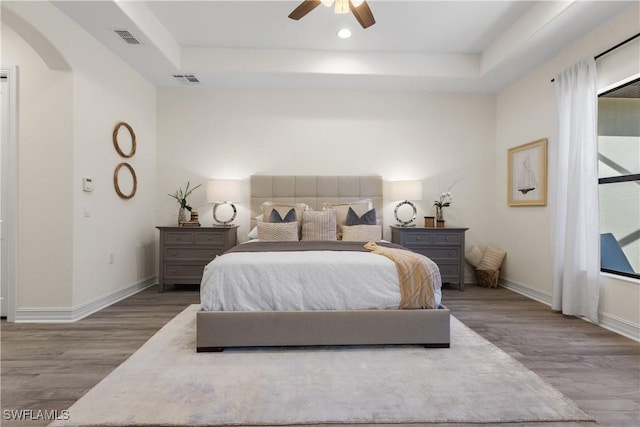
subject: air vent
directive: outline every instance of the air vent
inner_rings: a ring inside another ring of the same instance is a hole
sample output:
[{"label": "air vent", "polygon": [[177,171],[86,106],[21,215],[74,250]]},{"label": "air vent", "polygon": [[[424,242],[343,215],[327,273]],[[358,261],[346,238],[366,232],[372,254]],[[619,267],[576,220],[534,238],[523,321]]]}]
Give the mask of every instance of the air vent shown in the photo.
[{"label": "air vent", "polygon": [[142,43],[137,39],[127,30],[114,30],[115,33],[120,37],[127,43],[133,45],[138,45]]},{"label": "air vent", "polygon": [[196,84],[200,83],[199,79],[193,74],[174,74],[173,77],[183,84]]}]

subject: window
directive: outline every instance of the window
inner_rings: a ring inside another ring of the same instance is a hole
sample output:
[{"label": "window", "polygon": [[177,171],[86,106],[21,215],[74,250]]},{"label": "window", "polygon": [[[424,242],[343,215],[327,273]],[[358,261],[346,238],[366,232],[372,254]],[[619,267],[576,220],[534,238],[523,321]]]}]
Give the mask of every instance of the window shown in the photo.
[{"label": "window", "polygon": [[640,278],[640,79],[631,82],[600,95],[598,102],[599,186],[601,248],[601,271],[631,277]]}]

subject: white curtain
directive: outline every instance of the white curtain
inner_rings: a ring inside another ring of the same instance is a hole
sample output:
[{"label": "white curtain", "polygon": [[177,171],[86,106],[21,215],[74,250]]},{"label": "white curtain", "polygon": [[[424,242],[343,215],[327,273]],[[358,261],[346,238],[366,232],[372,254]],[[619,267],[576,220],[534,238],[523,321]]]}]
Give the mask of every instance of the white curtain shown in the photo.
[{"label": "white curtain", "polygon": [[552,308],[565,314],[585,317],[594,323],[598,323],[598,310],[600,263],[600,246],[598,188],[597,103],[596,67],[594,58],[589,58],[578,63],[555,77],[555,87],[557,114],[554,137],[551,145],[553,150],[550,156],[551,173],[556,176],[550,189],[552,204],[553,279]]}]

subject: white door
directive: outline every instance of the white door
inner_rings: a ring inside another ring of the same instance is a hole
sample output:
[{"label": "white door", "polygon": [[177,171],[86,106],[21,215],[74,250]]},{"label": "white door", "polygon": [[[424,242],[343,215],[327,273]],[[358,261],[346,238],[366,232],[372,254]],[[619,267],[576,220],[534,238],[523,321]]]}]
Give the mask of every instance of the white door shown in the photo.
[{"label": "white door", "polygon": [[15,321],[17,285],[17,186],[18,179],[17,168],[17,95],[18,66],[3,66],[0,70],[0,207],[0,296],[1,300],[0,309],[0,315],[11,322]]},{"label": "white door", "polygon": [[[0,153],[0,188],[4,188],[3,185],[4,172],[3,164],[7,151],[9,136],[9,98],[8,75],[3,72],[0,75],[0,105],[1,119],[0,130],[1,134]],[[4,190],[0,194],[0,288],[0,317],[6,317],[8,308],[7,304],[8,286],[8,282],[4,274],[6,270],[4,265],[5,261],[4,250],[4,228],[3,219],[4,215],[3,202]]]}]

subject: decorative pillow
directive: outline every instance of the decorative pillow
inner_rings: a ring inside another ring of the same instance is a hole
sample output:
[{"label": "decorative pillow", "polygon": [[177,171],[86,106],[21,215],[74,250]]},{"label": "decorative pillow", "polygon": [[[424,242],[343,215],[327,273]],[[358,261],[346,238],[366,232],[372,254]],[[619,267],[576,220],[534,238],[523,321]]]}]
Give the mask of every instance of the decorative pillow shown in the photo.
[{"label": "decorative pillow", "polygon": [[343,226],[342,229],[343,232],[342,237],[342,241],[356,241],[361,242],[380,241],[382,236],[382,230],[380,225],[375,225],[359,224],[361,225]]},{"label": "decorative pillow", "polygon": [[373,208],[361,215],[359,215],[354,211],[352,207],[349,207],[344,226],[367,225],[375,225],[377,220],[375,208]]},{"label": "decorative pillow", "polygon": [[275,202],[268,201],[261,204],[261,209],[263,216],[263,221],[269,219],[273,210],[277,210],[281,217],[285,217],[292,207],[295,211],[298,224],[299,228],[302,223],[302,213],[310,208],[304,203],[291,204]]},{"label": "decorative pillow", "polygon": [[496,270],[500,269],[500,267],[507,252],[490,246],[488,246],[485,251],[481,261],[477,268],[481,270]]},{"label": "decorative pillow", "polygon": [[258,237],[260,241],[298,241],[298,229],[297,222],[270,223],[266,222],[259,222],[257,226],[258,232]]},{"label": "decorative pillow", "polygon": [[330,209],[325,211],[307,211],[303,212],[302,239],[306,241],[311,240],[321,240],[325,241],[330,240],[337,240],[336,211]]},{"label": "decorative pillow", "polygon": [[345,225],[348,212],[349,208],[352,208],[355,213],[359,216],[364,214],[373,208],[373,203],[371,199],[365,199],[357,201],[346,203],[323,203],[322,208],[324,210],[331,209],[336,211],[336,217],[337,225],[341,226]]},{"label": "decorative pillow", "polygon": [[483,252],[478,246],[474,245],[465,253],[465,258],[468,263],[474,267],[478,267],[481,262],[483,257]]},{"label": "decorative pillow", "polygon": [[293,222],[297,222],[297,217],[295,209],[291,208],[286,214],[283,219],[278,210],[274,209],[271,211],[268,222],[273,223]]}]

